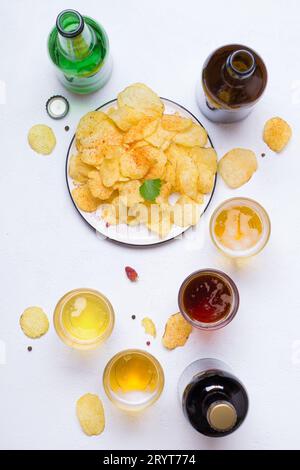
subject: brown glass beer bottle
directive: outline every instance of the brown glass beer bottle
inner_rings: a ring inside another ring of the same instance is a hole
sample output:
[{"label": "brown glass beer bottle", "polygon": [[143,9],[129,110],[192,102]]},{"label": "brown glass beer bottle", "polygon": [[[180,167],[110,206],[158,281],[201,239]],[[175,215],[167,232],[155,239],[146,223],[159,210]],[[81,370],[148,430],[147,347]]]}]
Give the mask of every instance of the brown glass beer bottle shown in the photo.
[{"label": "brown glass beer bottle", "polygon": [[253,50],[248,47],[237,44],[230,44],[222,47],[214,51],[207,59],[204,64],[202,72],[202,84],[197,84],[197,100],[203,114],[209,119],[215,122],[226,123],[235,122],[245,118],[251,111],[253,107],[261,97],[266,87],[267,81],[267,69],[261,57]]}]

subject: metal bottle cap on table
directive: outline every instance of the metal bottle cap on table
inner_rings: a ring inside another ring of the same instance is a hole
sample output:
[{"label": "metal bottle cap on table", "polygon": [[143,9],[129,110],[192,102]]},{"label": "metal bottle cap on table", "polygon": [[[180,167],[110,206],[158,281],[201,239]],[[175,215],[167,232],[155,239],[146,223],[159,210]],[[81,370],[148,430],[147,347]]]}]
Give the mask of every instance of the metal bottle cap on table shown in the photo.
[{"label": "metal bottle cap on table", "polygon": [[237,414],[235,409],[232,404],[226,401],[218,401],[211,404],[207,412],[207,419],[210,425],[215,431],[224,432],[229,430],[233,428],[237,420]]},{"label": "metal bottle cap on table", "polygon": [[68,100],[64,97],[60,95],[55,95],[48,99],[47,103],[46,104],[46,110],[49,116],[54,119],[60,119],[64,117],[68,114],[69,110],[69,104]]}]

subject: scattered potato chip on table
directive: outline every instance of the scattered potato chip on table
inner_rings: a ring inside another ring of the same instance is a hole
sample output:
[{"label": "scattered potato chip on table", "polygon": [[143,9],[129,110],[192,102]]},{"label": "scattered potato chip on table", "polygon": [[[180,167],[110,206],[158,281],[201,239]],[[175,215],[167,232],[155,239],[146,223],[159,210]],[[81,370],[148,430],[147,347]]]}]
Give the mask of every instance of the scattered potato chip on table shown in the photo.
[{"label": "scattered potato chip on table", "polygon": [[265,124],[263,132],[263,139],[270,149],[276,152],[281,152],[285,147],[288,143],[292,135],[292,129],[286,121],[279,117],[275,117],[268,120]]},{"label": "scattered potato chip on table", "polygon": [[249,181],[252,176],[257,169],[257,160],[256,156],[254,152],[250,150],[241,148],[235,148],[224,155],[219,162],[218,167],[219,172],[227,185],[231,188],[238,188],[244,184]]},{"label": "scattered potato chip on table", "polygon": [[52,129],[48,126],[42,124],[38,124],[33,126],[28,133],[28,142],[31,148],[36,152],[43,155],[47,155],[51,154],[54,149],[56,145],[56,140],[55,135]]},{"label": "scattered potato chip on table", "polygon": [[154,339],[156,336],[156,328],[154,322],[148,317],[146,317],[142,319],[142,325],[144,328],[146,334],[151,335]]},{"label": "scattered potato chip on table", "polygon": [[101,434],[105,427],[105,417],[103,405],[100,399],[97,395],[88,393],[79,398],[76,404],[76,413],[80,424],[82,429],[88,436],[97,435]]},{"label": "scattered potato chip on table", "polygon": [[22,314],[20,318],[20,324],[21,328],[25,335],[31,338],[39,338],[47,332],[49,328],[49,321],[47,317],[42,308],[34,306],[36,307],[28,307]]},{"label": "scattered potato chip on table", "polygon": [[164,346],[168,349],[172,350],[180,346],[184,346],[190,335],[192,331],[192,327],[184,318],[181,313],[177,313],[170,316],[166,324],[165,330],[162,341]]}]

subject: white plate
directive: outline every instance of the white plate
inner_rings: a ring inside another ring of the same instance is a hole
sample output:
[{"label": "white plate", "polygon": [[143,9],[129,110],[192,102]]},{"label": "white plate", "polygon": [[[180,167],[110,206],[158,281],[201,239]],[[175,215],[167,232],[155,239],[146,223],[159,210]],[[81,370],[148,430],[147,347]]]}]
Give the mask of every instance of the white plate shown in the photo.
[{"label": "white plate", "polygon": [[[142,225],[134,226],[128,226],[125,224],[106,226],[106,222],[101,217],[101,207],[92,213],[85,212],[79,209],[73,200],[71,192],[74,187],[74,183],[68,174],[69,160],[72,155],[76,153],[75,140],[75,134],[72,139],[68,150],[66,164],[66,176],[69,193],[76,208],[82,217],[96,232],[101,238],[108,238],[117,242],[137,246],[147,246],[154,245],[165,242],[178,237],[191,227],[181,227],[174,225],[168,235],[163,239],[148,230],[146,226]],[[195,116],[182,106],[168,99],[161,98],[165,106],[165,112],[171,114],[177,112],[183,116],[191,119],[202,126],[200,122]],[[204,202],[201,207],[202,215],[207,208],[212,198],[216,184],[216,176],[212,192],[208,195],[205,195]],[[105,112],[111,107],[115,105],[117,100],[110,101],[96,109]],[[214,147],[209,136],[208,136],[209,146]]]}]

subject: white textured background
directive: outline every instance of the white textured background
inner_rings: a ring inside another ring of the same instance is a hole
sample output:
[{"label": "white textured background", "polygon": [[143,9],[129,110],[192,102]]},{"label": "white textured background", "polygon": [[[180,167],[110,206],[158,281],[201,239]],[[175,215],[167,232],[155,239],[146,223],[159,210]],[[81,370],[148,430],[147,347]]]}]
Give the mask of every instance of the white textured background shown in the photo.
[{"label": "white textured background", "polygon": [[[279,449],[299,448],[300,386],[299,231],[299,173],[300,59],[299,0],[212,1],[140,0],[65,1],[11,0],[1,6],[0,29],[0,132],[1,270],[0,375],[0,447],[6,449],[70,448],[75,449],[132,449],[136,448],[169,449]],[[260,168],[251,181],[239,190],[229,191],[219,179],[214,198],[207,215],[201,222],[205,236],[203,246],[177,241],[152,249],[134,250],[98,240],[76,213],[67,191],[64,172],[65,158],[69,141],[82,114],[115,97],[118,91],[134,81],[144,81],[161,95],[183,104],[198,116],[206,126],[220,156],[233,147],[241,146],[250,148],[257,152]],[[240,42],[255,48],[266,61],[270,80],[263,100],[248,119],[241,123],[225,127],[207,122],[197,109],[194,93],[204,59],[215,47],[231,42]],[[250,397],[250,412],[242,428],[232,435],[218,440],[203,437],[191,428],[183,416],[176,395],[177,379],[183,368],[196,358],[211,356],[225,360],[246,384]],[[70,6],[100,21],[108,31],[114,62],[112,79],[102,91],[84,98],[70,95],[57,82],[46,49],[47,36],[59,11]],[[100,350],[84,354],[68,349],[57,337],[52,325],[48,334],[40,340],[32,341],[25,337],[19,327],[19,316],[28,305],[41,305],[51,318],[57,300],[68,290],[83,286],[95,288],[106,294],[114,305],[117,317],[116,326],[111,339]],[[177,291],[183,278],[195,269],[215,266],[232,276],[240,289],[241,305],[236,319],[224,329],[214,333],[194,332],[186,346],[170,353],[162,348],[160,341],[166,319],[177,310]],[[105,397],[101,382],[103,368],[113,354],[126,347],[145,347],[145,337],[139,321],[147,314],[156,321],[159,336],[148,349],[160,359],[165,371],[167,385],[159,402],[145,413],[132,418],[114,408]],[[216,204],[233,195],[252,196],[265,206],[272,219],[272,237],[265,251],[247,264],[239,265],[222,258],[211,245],[208,235],[209,216]],[[105,432],[100,437],[88,438],[82,433],[75,417],[75,402],[80,395],[87,392],[98,393],[104,401],[107,421]],[[261,135],[265,119],[279,114],[293,126],[294,136],[286,151],[279,155],[272,154],[262,142]],[[27,131],[35,123],[45,123],[53,128],[57,137],[57,147],[50,157],[35,155],[27,144]],[[55,122],[46,116],[45,103],[48,97],[59,92],[70,98],[71,110],[65,120]],[[124,275],[124,266],[130,264],[138,270],[141,279],[136,285],[130,284]],[[68,134],[64,129],[65,124],[71,126]],[[29,345],[33,346],[32,353],[26,352]]]}]

